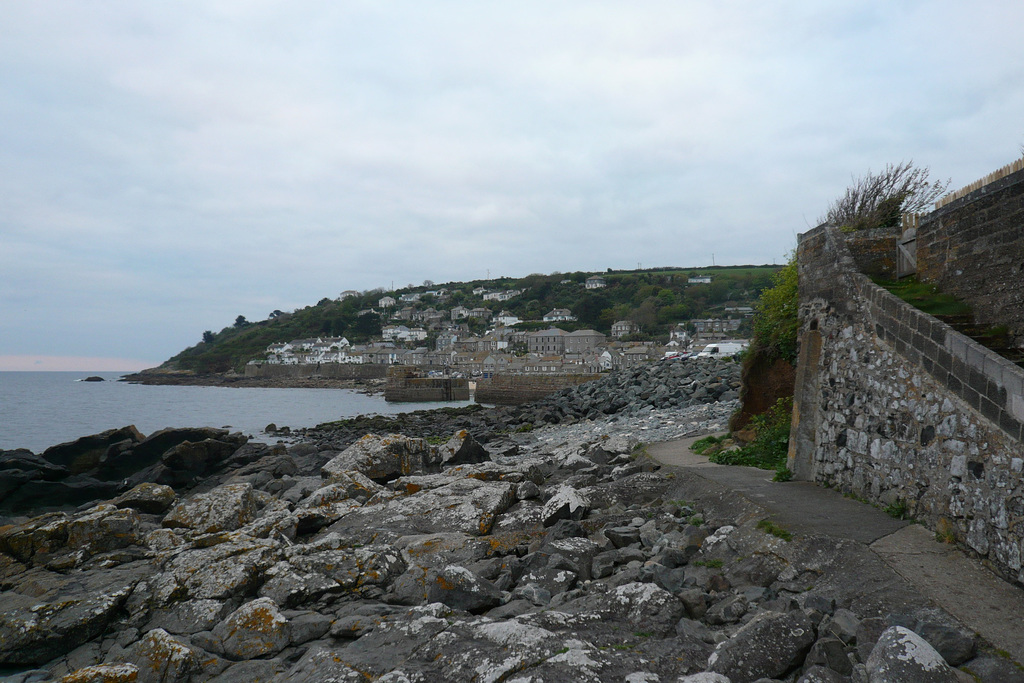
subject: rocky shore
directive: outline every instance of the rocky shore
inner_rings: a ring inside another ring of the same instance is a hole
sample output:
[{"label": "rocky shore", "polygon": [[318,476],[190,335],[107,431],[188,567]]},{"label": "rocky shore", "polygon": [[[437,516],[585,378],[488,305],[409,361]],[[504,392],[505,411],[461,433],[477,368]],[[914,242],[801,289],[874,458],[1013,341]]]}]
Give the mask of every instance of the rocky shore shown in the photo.
[{"label": "rocky shore", "polygon": [[745,516],[743,506],[694,495],[693,487],[644,456],[644,443],[723,429],[736,404],[737,366],[714,362],[664,363],[562,392],[530,407],[438,412],[404,419],[405,434],[360,430],[369,420],[322,425],[293,444],[257,444],[220,430],[167,430],[145,437],[129,427],[36,454],[24,450],[0,452],[0,510],[9,517],[0,529],[0,681],[93,681],[479,681],[529,683],[572,681],[686,681],[692,683],[1014,680],[1015,669],[984,653],[984,644],[949,617],[909,594],[882,595],[876,567],[852,544],[817,536],[789,538],[785,530]]}]

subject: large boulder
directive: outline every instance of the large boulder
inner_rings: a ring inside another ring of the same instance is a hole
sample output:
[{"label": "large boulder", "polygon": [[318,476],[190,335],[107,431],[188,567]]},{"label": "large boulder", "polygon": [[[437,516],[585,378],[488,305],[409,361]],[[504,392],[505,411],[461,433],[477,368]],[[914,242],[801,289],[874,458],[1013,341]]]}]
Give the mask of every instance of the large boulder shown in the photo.
[{"label": "large boulder", "polygon": [[485,462],[490,460],[490,456],[487,450],[473,438],[467,430],[460,430],[453,435],[449,441],[436,448],[436,456],[442,466],[459,465]]},{"label": "large boulder", "polygon": [[100,433],[79,438],[74,441],[55,445],[42,452],[42,458],[55,465],[65,467],[73,474],[80,474],[95,468],[113,446],[126,442],[133,445],[142,442],[144,437],[133,425],[121,428],[108,430]]},{"label": "large boulder", "polygon": [[395,536],[444,532],[460,532],[475,536],[481,536],[489,533],[497,517],[515,503],[515,484],[503,482],[489,482],[468,478],[452,480],[449,484],[407,496],[398,496],[375,503],[373,499],[365,505],[348,513],[329,528],[332,532],[364,534],[371,530],[379,532],[388,531]]},{"label": "large boulder", "polygon": [[579,521],[585,517],[590,508],[590,501],[588,497],[571,486],[561,485],[545,503],[542,515],[542,522],[545,527],[552,526],[562,519],[569,519]]},{"label": "large boulder", "polygon": [[138,513],[131,509],[120,509],[114,505],[101,504],[70,521],[67,527],[67,547],[72,550],[80,549],[91,554],[95,554],[129,546],[139,543],[141,523]]},{"label": "large boulder", "polygon": [[258,598],[243,605],[226,619],[214,628],[212,634],[219,647],[219,652],[229,659],[237,661],[277,654],[289,644],[290,634],[288,621],[274,601],[268,598]]},{"label": "large boulder", "polygon": [[180,638],[171,635],[161,629],[155,629],[145,634],[142,638],[131,646],[127,657],[130,663],[137,667],[138,673],[137,683],[168,683],[189,680],[191,675],[200,671],[204,660],[209,658],[203,651]]},{"label": "large boulder", "polygon": [[182,527],[192,529],[201,533],[209,533],[236,530],[254,519],[259,508],[259,502],[251,484],[225,484],[205,493],[195,495],[178,503],[163,519],[163,526],[168,527]]},{"label": "large boulder", "polygon": [[750,683],[760,678],[781,678],[801,664],[804,658],[816,639],[815,628],[809,617],[800,610],[785,613],[769,612],[761,613],[745,625],[731,638],[721,643],[709,658],[707,670],[727,676],[735,683]]},{"label": "large boulder", "polygon": [[870,683],[955,683],[958,679],[957,675],[945,662],[940,654],[920,636],[905,627],[894,626],[885,630],[874,647],[866,664]]},{"label": "large boulder", "polygon": [[148,482],[137,485],[109,502],[119,508],[131,508],[147,514],[160,514],[166,512],[174,502],[176,498],[175,490],[168,486]]},{"label": "large boulder", "polygon": [[383,435],[367,434],[324,465],[321,471],[324,478],[329,481],[339,478],[344,472],[357,471],[378,482],[386,482],[403,475],[425,472],[432,455],[431,448],[424,439],[411,438],[396,434]]}]

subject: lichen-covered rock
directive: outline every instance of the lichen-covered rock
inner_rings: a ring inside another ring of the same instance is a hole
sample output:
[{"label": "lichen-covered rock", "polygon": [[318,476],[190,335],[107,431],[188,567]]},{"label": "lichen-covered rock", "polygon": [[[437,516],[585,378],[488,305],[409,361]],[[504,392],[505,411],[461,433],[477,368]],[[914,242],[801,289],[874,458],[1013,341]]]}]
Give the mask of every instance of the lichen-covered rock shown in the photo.
[{"label": "lichen-covered rock", "polygon": [[750,683],[760,678],[780,678],[800,664],[816,638],[814,627],[810,619],[801,610],[785,613],[765,612],[758,615],[739,630],[733,637],[719,645],[709,658],[708,670],[728,676],[735,683]]},{"label": "lichen-covered rock", "polygon": [[224,600],[253,593],[262,583],[265,572],[281,558],[281,549],[277,542],[267,539],[256,539],[239,536],[208,548],[192,548],[180,552],[168,562],[163,573],[153,579],[155,586],[154,594],[155,606],[163,606],[169,603],[189,599],[205,599]]},{"label": "lichen-covered rock", "polygon": [[885,630],[874,647],[866,664],[870,683],[955,683],[958,679],[956,673],[945,663],[940,654],[920,636],[908,629],[900,626],[894,626]]},{"label": "lichen-covered rock", "polygon": [[291,637],[288,621],[280,611],[276,603],[268,598],[258,598],[243,605],[213,629],[212,634],[219,642],[219,650],[226,658],[236,661],[277,654],[289,644]]},{"label": "lichen-covered rock", "polygon": [[331,531],[365,534],[369,530],[388,530],[400,535],[445,532],[460,532],[476,536],[487,534],[491,529],[497,517],[515,502],[515,484],[503,482],[488,482],[470,479],[457,479],[441,487],[406,496],[400,496],[375,504],[372,500],[362,507],[350,512],[330,527]]},{"label": "lichen-covered rock", "polygon": [[382,486],[358,471],[339,471],[332,474],[325,485],[312,493],[301,501],[300,506],[305,507],[314,507],[349,500],[354,500],[361,504],[365,502],[383,490]]},{"label": "lichen-covered rock", "polygon": [[258,510],[259,502],[250,483],[243,484],[228,484],[220,486],[206,493],[198,494],[180,502],[165,516],[162,524],[166,527],[182,527],[192,529],[201,533],[209,533],[235,530],[253,520]]},{"label": "lichen-covered rock", "polygon": [[127,663],[110,663],[108,664],[101,664],[85,667],[64,676],[60,679],[60,683],[136,683],[139,679],[139,670],[136,665]]},{"label": "lichen-covered rock", "polygon": [[23,523],[0,527],[0,552],[16,559],[21,562],[31,562],[36,553],[51,554],[61,550],[66,546],[68,524],[71,518],[65,513],[49,513],[31,519]]},{"label": "lichen-covered rock", "polygon": [[176,499],[175,491],[171,487],[150,482],[143,482],[109,502],[119,508],[131,508],[147,514],[160,514],[168,510]]},{"label": "lichen-covered rock", "polygon": [[571,486],[560,486],[543,506],[542,521],[545,527],[551,526],[563,519],[571,519],[577,522],[585,517],[590,508],[590,500],[583,494]]},{"label": "lichen-covered rock", "polygon": [[442,568],[428,570],[425,583],[425,598],[428,603],[438,602],[453,608],[473,612],[483,611],[499,605],[503,596],[493,583],[482,578],[465,568],[457,565],[449,565]]},{"label": "lichen-covered rock", "polygon": [[357,471],[375,481],[386,481],[402,475],[425,472],[425,467],[431,457],[431,448],[424,439],[411,438],[396,434],[383,435],[367,434],[322,467],[321,474],[328,483],[343,476],[344,472]]},{"label": "lichen-covered rock", "polygon": [[92,554],[103,552],[140,543],[140,518],[134,509],[120,509],[115,505],[101,504],[74,518],[67,524],[67,549],[82,549]]},{"label": "lichen-covered rock", "polygon": [[260,590],[260,594],[275,599],[281,606],[296,607],[318,599],[327,593],[362,593],[368,590],[385,588],[406,570],[406,565],[399,552],[390,546],[373,544],[357,548],[344,547],[337,535],[329,535],[312,544],[293,546],[286,551],[286,560],[267,570],[265,583]]},{"label": "lichen-covered rock", "polygon": [[156,610],[152,614],[146,630],[162,629],[174,635],[191,635],[198,632],[210,630],[223,619],[227,610],[225,603],[217,600],[199,599],[175,603],[168,607]]},{"label": "lichen-covered rock", "polygon": [[203,657],[202,651],[179,638],[171,635],[161,629],[154,629],[146,634],[129,649],[126,659],[138,669],[138,683],[172,683],[187,681],[192,674],[200,670]]},{"label": "lichen-covered rock", "polygon": [[592,585],[592,591],[558,608],[562,611],[570,614],[589,615],[608,620],[615,619],[624,620],[634,626],[655,634],[664,635],[674,633],[676,624],[685,614],[685,609],[681,601],[670,593],[651,583],[631,582],[611,589],[601,584]]},{"label": "lichen-covered rock", "polygon": [[41,664],[69,652],[102,632],[117,615],[142,577],[149,569],[148,565],[135,563],[98,572],[80,572],[67,576],[37,570],[21,575],[21,581],[3,592],[0,613],[0,664],[20,665]]},{"label": "lichen-covered rock", "polygon": [[485,462],[491,459],[485,448],[475,440],[467,430],[460,430],[454,434],[448,442],[437,447],[435,453],[442,466],[458,465]]}]

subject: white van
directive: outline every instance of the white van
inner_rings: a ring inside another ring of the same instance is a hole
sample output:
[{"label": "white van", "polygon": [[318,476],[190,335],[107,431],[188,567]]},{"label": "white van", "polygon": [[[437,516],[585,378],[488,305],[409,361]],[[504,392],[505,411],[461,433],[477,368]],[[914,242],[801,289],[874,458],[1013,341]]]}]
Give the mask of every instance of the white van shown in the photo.
[{"label": "white van", "polygon": [[696,357],[712,357],[721,358],[733,356],[747,349],[749,343],[745,341],[725,341],[708,344]]}]

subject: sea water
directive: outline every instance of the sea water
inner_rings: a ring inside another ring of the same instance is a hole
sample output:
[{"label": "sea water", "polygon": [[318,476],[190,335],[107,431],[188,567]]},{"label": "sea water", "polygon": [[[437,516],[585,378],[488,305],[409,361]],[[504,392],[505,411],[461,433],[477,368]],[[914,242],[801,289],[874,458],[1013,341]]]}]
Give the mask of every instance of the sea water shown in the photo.
[{"label": "sea water", "polygon": [[[440,403],[387,403],[380,395],[368,395],[348,389],[248,388],[194,386],[148,386],[116,381],[124,373],[46,372],[0,372],[0,450],[26,448],[38,453],[50,446],[108,429],[133,425],[145,435],[167,427],[208,426],[240,431],[259,440],[274,440],[261,432],[270,422],[282,427],[301,428],[357,415],[394,414],[428,408],[468,405],[468,401]],[[86,376],[104,377],[105,382],[83,382]]]}]

